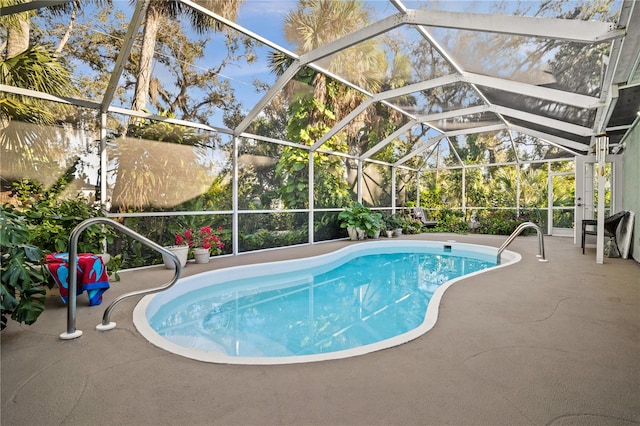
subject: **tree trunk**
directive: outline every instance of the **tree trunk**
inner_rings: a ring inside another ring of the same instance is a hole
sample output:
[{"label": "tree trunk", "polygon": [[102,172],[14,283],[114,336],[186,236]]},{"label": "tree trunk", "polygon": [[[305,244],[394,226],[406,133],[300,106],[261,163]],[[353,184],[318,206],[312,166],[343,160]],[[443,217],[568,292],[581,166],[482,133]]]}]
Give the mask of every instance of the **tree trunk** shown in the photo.
[{"label": "tree trunk", "polygon": [[29,47],[30,29],[30,21],[27,14],[20,14],[19,23],[19,27],[12,27],[8,28],[7,37],[7,54],[6,58],[11,58],[24,51]]},{"label": "tree trunk", "polygon": [[135,95],[132,106],[132,110],[137,111],[145,109],[149,94],[149,90],[154,53],[156,43],[156,39],[161,19],[160,11],[156,7],[152,7],[153,3],[149,8],[146,15],[143,36],[142,44],[135,91]]},{"label": "tree trunk", "polygon": [[59,43],[57,49],[56,47],[55,53],[61,53],[63,49],[67,43],[70,37],[76,17],[78,8],[78,2],[73,2],[73,8],[71,14],[69,23],[65,32]]}]

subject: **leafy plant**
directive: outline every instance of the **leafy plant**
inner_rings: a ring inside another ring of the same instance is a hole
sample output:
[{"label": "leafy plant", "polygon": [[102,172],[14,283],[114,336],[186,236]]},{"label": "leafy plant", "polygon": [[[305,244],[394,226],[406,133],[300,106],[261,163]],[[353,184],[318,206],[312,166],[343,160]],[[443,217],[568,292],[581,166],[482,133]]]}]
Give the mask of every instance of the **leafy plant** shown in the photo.
[{"label": "leafy plant", "polygon": [[402,222],[397,215],[385,215],[382,219],[384,227],[387,230],[393,231],[402,227]]},{"label": "leafy plant", "polygon": [[378,213],[372,213],[366,217],[365,230],[368,236],[372,236],[381,230],[383,226],[382,221],[382,214]]},{"label": "leafy plant", "polygon": [[2,247],[1,264],[1,291],[0,295],[1,315],[1,329],[5,329],[9,315],[14,320],[28,325],[33,324],[44,310],[44,305],[46,298],[46,291],[47,277],[42,265],[43,253],[39,248],[29,243],[30,235],[25,218],[0,206],[0,243]]},{"label": "leafy plant", "polygon": [[405,216],[399,218],[400,226],[405,234],[417,234],[422,232],[422,223],[419,219],[415,219],[410,217]]},{"label": "leafy plant", "polygon": [[360,203],[355,203],[351,206],[346,208],[346,209],[339,213],[338,218],[341,228],[347,228],[351,227],[359,229],[363,231],[370,236],[382,228],[382,214],[372,212],[369,208],[364,206]]}]

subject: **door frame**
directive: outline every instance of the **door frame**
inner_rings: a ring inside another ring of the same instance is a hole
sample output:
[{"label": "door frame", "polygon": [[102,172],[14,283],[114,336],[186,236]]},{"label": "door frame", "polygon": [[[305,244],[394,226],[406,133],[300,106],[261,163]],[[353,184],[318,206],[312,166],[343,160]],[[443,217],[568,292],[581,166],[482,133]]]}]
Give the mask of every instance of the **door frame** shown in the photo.
[{"label": "door frame", "polygon": [[[554,207],[553,200],[553,177],[559,177],[573,175],[575,182],[576,175],[575,169],[573,172],[569,171],[565,172],[548,172],[548,189],[547,194],[548,194],[547,217],[547,235],[568,237],[575,235],[576,223],[575,218],[576,200],[576,194],[574,193],[574,207]],[[560,228],[558,227],[554,228],[553,223],[553,217],[554,209],[559,211],[568,210],[574,210],[574,226],[571,228]]]},{"label": "door frame", "polygon": [[[593,207],[589,213],[585,209],[585,194],[593,197],[594,182],[593,184],[593,174],[586,175],[585,170],[586,164],[597,164],[596,155],[589,155],[575,157],[575,183],[576,187],[575,198],[575,210],[574,245],[581,244],[581,224],[583,219],[594,219],[595,209]],[[605,162],[611,164],[611,177],[610,188],[612,196],[611,198],[610,215],[620,210],[622,206],[623,180],[623,164],[621,155],[606,155]],[[595,200],[592,200],[592,205],[595,206]]]}]

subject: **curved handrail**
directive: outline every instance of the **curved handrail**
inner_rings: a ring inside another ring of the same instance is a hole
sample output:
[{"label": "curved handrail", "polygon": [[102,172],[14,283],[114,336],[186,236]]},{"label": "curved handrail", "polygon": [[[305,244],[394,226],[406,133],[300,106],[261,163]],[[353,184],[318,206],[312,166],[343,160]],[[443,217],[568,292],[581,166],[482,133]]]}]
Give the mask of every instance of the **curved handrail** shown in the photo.
[{"label": "curved handrail", "polygon": [[497,263],[500,264],[501,262],[501,254],[512,241],[525,229],[530,228],[534,228],[537,232],[538,237],[539,253],[537,256],[540,262],[546,262],[548,261],[545,256],[544,244],[543,233],[540,227],[536,224],[532,222],[524,222],[517,227],[508,238],[502,245],[498,250],[497,255]]},{"label": "curved handrail", "polygon": [[[113,308],[123,300],[130,297],[158,292],[169,288],[175,284],[180,277],[182,270],[182,264],[175,254],[154,242],[123,225],[113,220],[102,217],[94,217],[86,220],[77,225],[71,233],[69,241],[69,271],[76,271],[78,259],[77,256],[77,246],[79,237],[82,231],[91,225],[99,223],[111,225],[114,228],[168,257],[173,261],[176,267],[173,279],[162,286],[145,290],[139,290],[123,294],[114,300],[106,309],[104,313],[102,323],[95,327],[102,331],[115,328],[115,323],[110,321],[110,314]],[[69,280],[67,313],[67,331],[59,335],[62,340],[73,339],[82,336],[82,331],[76,329],[77,273],[69,273]]]}]

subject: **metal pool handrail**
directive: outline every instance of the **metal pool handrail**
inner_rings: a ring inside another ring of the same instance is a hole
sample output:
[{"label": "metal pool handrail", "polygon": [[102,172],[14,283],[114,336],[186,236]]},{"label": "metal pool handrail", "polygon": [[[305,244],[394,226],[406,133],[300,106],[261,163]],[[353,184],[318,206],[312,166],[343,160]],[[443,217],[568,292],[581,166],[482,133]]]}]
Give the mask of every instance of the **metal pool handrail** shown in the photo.
[{"label": "metal pool handrail", "polygon": [[149,294],[161,291],[169,288],[175,284],[180,277],[182,270],[182,264],[176,255],[154,242],[123,225],[111,219],[100,217],[85,220],[75,227],[70,236],[69,243],[69,271],[74,271],[69,273],[68,305],[67,306],[67,331],[60,334],[60,339],[67,340],[78,338],[82,335],[82,331],[76,329],[77,274],[76,272],[78,259],[77,256],[77,246],[79,237],[82,231],[94,224],[100,223],[109,225],[127,235],[139,241],[149,247],[169,257],[174,263],[176,267],[173,279],[162,286],[145,290],[139,290],[123,294],[114,300],[106,309],[103,315],[102,323],[95,328],[102,331],[110,330],[116,327],[115,322],[110,322],[110,314],[113,308],[123,300],[130,297]]},{"label": "metal pool handrail", "polygon": [[532,222],[524,222],[518,226],[498,250],[497,255],[497,263],[500,264],[501,262],[501,254],[514,239],[525,229],[529,228],[533,228],[537,231],[538,239],[539,253],[537,256],[540,262],[545,262],[549,261],[545,257],[543,233],[540,227],[536,224]]}]

